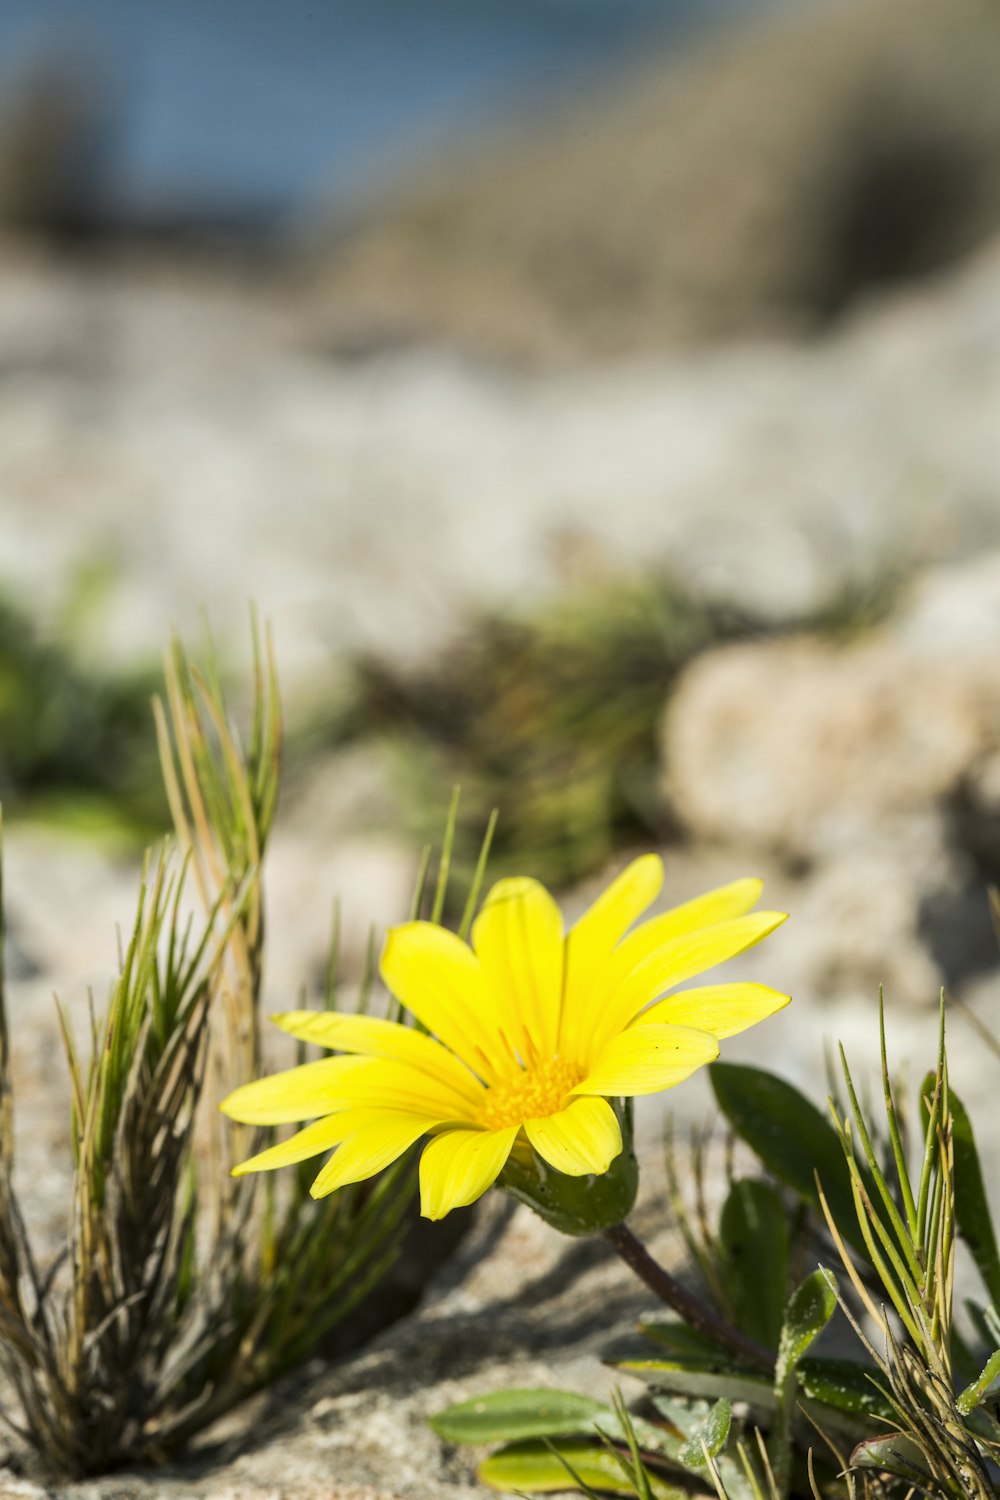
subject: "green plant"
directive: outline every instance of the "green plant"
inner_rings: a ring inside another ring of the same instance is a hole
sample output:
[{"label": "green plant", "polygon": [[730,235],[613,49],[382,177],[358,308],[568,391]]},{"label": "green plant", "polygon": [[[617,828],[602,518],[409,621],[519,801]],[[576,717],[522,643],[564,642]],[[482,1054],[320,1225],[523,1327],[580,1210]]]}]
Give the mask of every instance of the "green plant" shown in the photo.
[{"label": "green plant", "polygon": [[[12,1102],[5,1011],[0,1003],[0,1361],[20,1403],[20,1415],[6,1414],[51,1470],[74,1476],[168,1456],[237,1402],[304,1358],[378,1282],[395,1255],[415,1183],[406,1158],[379,1179],[314,1203],[301,1172],[280,1185],[227,1175],[231,1164],[259,1143],[261,1133],[232,1125],[217,1112],[218,1098],[260,1060],[259,1002],[264,955],[262,869],[277,799],[282,731],[273,661],[255,636],[254,708],[245,751],[230,720],[214,663],[199,671],[177,643],[168,655],[166,701],[156,705],[157,734],[176,841],[147,859],[135,917],[105,1011],[82,1050],[65,1019],[63,1029],[72,1089],[73,1196],[66,1252],[49,1268],[37,1267],[13,1186]],[[333,946],[325,1004],[337,1005],[337,952]],[[367,1006],[375,974],[370,961],[357,1004]]]},{"label": "green plant", "polygon": [[[676,1149],[668,1151],[673,1204],[718,1321],[651,1318],[640,1329],[660,1353],[616,1362],[620,1374],[644,1381],[648,1393],[629,1414],[558,1391],[503,1392],[447,1409],[432,1424],[452,1442],[506,1443],[479,1468],[486,1483],[531,1493],[559,1490],[650,1496],[714,1493],[729,1500],[781,1500],[794,1496],[926,1495],[994,1500],[1000,1472],[1000,1255],[971,1124],[949,1081],[942,1006],[938,1064],[919,1089],[922,1147],[912,1170],[906,1126],[888,1068],[884,1024],[880,1010],[883,1119],[878,1130],[842,1054],[843,1084],[825,1117],[797,1089],[761,1069],[718,1063],[711,1070],[716,1098],[735,1136],[753,1151],[764,1174],[738,1176],[728,1151],[728,1190],[714,1226],[707,1204],[704,1141],[697,1141],[691,1160],[694,1204],[688,1208]],[[988,1300],[968,1303],[969,1328],[960,1336],[953,1323],[954,1252],[959,1236],[968,1245]],[[858,1358],[828,1357],[811,1350],[839,1307],[860,1343]],[[741,1359],[734,1334],[757,1345],[760,1357]],[[819,1257],[831,1261],[805,1274],[802,1268]]]},{"label": "green plant", "polygon": [[58,821],[61,825],[112,834],[134,843],[160,836],[168,827],[168,815],[149,729],[149,700],[158,682],[154,664],[117,672],[96,670],[79,659],[70,646],[81,610],[68,607],[61,627],[42,633],[23,609],[10,599],[0,599],[0,800],[17,805],[19,815]]}]

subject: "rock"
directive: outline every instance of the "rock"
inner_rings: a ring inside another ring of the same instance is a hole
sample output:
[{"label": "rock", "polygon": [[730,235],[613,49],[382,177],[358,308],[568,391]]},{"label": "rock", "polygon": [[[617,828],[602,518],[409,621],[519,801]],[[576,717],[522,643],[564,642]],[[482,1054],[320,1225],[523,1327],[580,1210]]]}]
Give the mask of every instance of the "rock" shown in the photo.
[{"label": "rock", "polygon": [[978,761],[1000,748],[1000,706],[995,663],[989,654],[927,655],[919,647],[920,631],[904,622],[846,647],[808,638],[739,644],[704,655],[685,673],[667,709],[663,743],[667,795],[679,817],[695,835],[773,849],[789,859],[816,861],[851,846],[872,844],[884,825],[944,805]]},{"label": "rock", "polygon": [[[379,1337],[360,1356],[325,1367],[319,1361],[230,1416],[187,1461],[159,1469],[113,1476],[58,1488],[58,1500],[298,1500],[302,1496],[349,1500],[474,1500],[481,1492],[474,1479],[475,1450],[450,1448],[428,1428],[427,1417],[450,1403],[504,1387],[557,1386],[608,1397],[616,1381],[600,1359],[614,1339],[628,1333],[652,1299],[601,1241],[570,1241],[559,1236],[526,1210],[495,1194],[487,1202],[474,1237],[441,1272],[423,1308]],[[41,1500],[53,1493],[30,1478],[16,1478],[0,1469],[0,1500],[19,1495]],[[648,1209],[638,1221],[658,1255],[677,1261],[679,1246],[673,1234],[656,1231]]]},{"label": "rock", "polygon": [[268,1003],[279,1009],[294,1008],[299,988],[306,983],[313,995],[321,991],[328,956],[335,906],[340,913],[341,974],[355,980],[362,971],[368,946],[373,939],[378,947],[386,925],[407,919],[417,876],[418,850],[387,834],[364,837],[355,832],[330,841],[317,834],[289,833],[278,827],[268,854],[268,959],[266,980]]},{"label": "rock", "polygon": [[1000,701],[998,686],[1000,559],[995,555],[929,573],[916,582],[901,612],[875,633],[846,645],[802,637],[741,643],[703,655],[682,676],[665,713],[662,744],[664,790],[690,838],[777,859],[793,879],[786,899],[797,918],[771,940],[783,988],[838,1003],[876,994],[880,984],[898,1006],[932,1005],[942,985],[960,989],[998,963],[985,885],[1000,872]]},{"label": "rock", "polygon": [[1000,637],[1000,552],[993,551],[949,566],[933,568],[914,579],[908,594],[906,609],[894,625],[894,634],[906,650],[937,665],[943,673],[946,664],[974,659],[984,666],[996,661]]},{"label": "rock", "polygon": [[659,348],[672,340],[815,328],[876,289],[944,267],[1000,225],[1000,105],[993,70],[1000,34],[995,8],[979,0],[855,0],[846,4],[789,7],[726,31],[678,58],[674,52],[546,125],[537,121],[491,151],[480,148],[418,180],[400,206],[389,205],[353,234],[348,227],[330,248],[323,277],[328,341],[355,349],[366,324],[370,346],[422,338],[537,359],[603,355]]}]

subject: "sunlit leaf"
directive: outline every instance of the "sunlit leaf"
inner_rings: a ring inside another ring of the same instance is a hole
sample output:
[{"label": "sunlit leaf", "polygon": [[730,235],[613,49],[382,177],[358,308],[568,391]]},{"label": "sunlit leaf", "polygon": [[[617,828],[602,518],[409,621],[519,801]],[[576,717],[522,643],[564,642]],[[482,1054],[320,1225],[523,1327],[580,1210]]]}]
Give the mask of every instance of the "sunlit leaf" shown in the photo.
[{"label": "sunlit leaf", "polygon": [[604,1426],[615,1415],[609,1406],[596,1400],[569,1392],[544,1388],[500,1391],[451,1406],[429,1418],[430,1426],[448,1442],[473,1444],[577,1434],[593,1429],[599,1417]]},{"label": "sunlit leaf", "polygon": [[678,1461],[688,1468],[699,1469],[705,1466],[705,1452],[713,1459],[722,1451],[728,1439],[732,1424],[732,1408],[729,1401],[720,1398],[702,1418],[687,1429],[685,1443],[678,1456]]},{"label": "sunlit leaf", "polygon": [[[548,1446],[541,1440],[514,1444],[490,1456],[479,1466],[478,1475],[485,1483],[500,1490],[532,1494],[573,1491],[576,1487],[567,1468],[567,1462],[585,1483],[603,1492],[626,1495],[634,1495],[634,1488],[614,1454],[605,1447],[582,1439],[561,1439]],[[650,1487],[657,1500],[685,1500],[685,1491],[659,1476],[650,1474]]]},{"label": "sunlit leaf", "polygon": [[1000,1350],[992,1355],[978,1378],[963,1390],[957,1399],[956,1404],[959,1411],[966,1416],[991,1399],[995,1401],[1000,1397]]}]

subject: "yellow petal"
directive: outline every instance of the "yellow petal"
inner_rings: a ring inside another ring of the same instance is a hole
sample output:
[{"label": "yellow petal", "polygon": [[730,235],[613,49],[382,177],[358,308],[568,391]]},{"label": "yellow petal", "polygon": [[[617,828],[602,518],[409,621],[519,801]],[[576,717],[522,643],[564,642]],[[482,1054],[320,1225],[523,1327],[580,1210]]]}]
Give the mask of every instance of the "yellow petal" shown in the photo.
[{"label": "yellow petal", "polygon": [[408,1063],[454,1091],[475,1109],[481,1102],[485,1090],[456,1056],[432,1038],[410,1027],[385,1020],[361,1015],[326,1011],[299,1010],[272,1016],[272,1020],[282,1029],[298,1039],[345,1052],[385,1057]]},{"label": "yellow petal", "polygon": [[440,1219],[453,1209],[474,1202],[493,1184],[505,1165],[518,1131],[517,1125],[498,1131],[449,1130],[431,1140],[424,1149],[420,1162],[421,1214],[430,1219]]},{"label": "yellow petal", "polygon": [[485,979],[478,957],[456,935],[430,922],[410,922],[389,930],[381,960],[381,974],[388,988],[413,1015],[475,1072],[489,1081],[495,1074],[491,1058],[495,1057],[500,1023],[491,989]]},{"label": "yellow petal", "polygon": [[310,1192],[314,1198],[325,1196],[342,1186],[367,1179],[376,1174],[398,1158],[436,1122],[423,1115],[386,1110],[373,1110],[371,1120],[364,1127],[345,1139],[311,1185]]},{"label": "yellow petal", "polygon": [[367,1059],[345,1057],[324,1059],[283,1071],[239,1087],[222,1101],[220,1108],[229,1117],[248,1124],[279,1124],[299,1121],[330,1113],[339,1107],[340,1093],[348,1078],[367,1067]]},{"label": "yellow petal", "polygon": [[231,1174],[235,1177],[251,1173],[295,1164],[326,1151],[338,1144],[351,1132],[353,1111],[343,1111],[313,1122],[297,1132],[287,1140],[264,1150],[234,1167]]},{"label": "yellow petal", "polygon": [[576,1045],[578,1025],[587,999],[603,965],[627,930],[656,898],[662,886],[663,868],[660,857],[649,854],[632,861],[595,901],[572,928],[566,940],[566,972],[561,1039],[561,1045],[571,1049]]},{"label": "yellow petal", "polygon": [[613,1110],[604,1097],[576,1097],[560,1112],[547,1117],[526,1120],[524,1129],[532,1145],[545,1160],[559,1171],[571,1175],[604,1174],[623,1148],[619,1123]]},{"label": "yellow petal", "polygon": [[624,963],[632,968],[666,943],[695,931],[741,917],[757,905],[764,883],[757,878],[743,878],[697,897],[645,922],[624,940],[620,952]]},{"label": "yellow petal", "polygon": [[641,1014],[637,1024],[677,1024],[708,1032],[720,1040],[738,1033],[763,1020],[786,1006],[790,1000],[789,996],[761,984],[749,983],[734,983],[686,990],[662,1000]]},{"label": "yellow petal", "polygon": [[473,928],[473,945],[490,984],[505,1036],[526,1063],[536,1056],[551,1057],[556,1050],[563,983],[563,930],[561,912],[549,893],[536,881],[526,878],[501,880],[491,890]]},{"label": "yellow petal", "polygon": [[[758,943],[786,919],[786,914],[764,911],[724,922],[676,937],[642,960],[606,997],[587,1045],[588,1052],[581,1057],[582,1066],[589,1067],[590,1061],[616,1033],[622,1030],[641,1010],[665,991],[699,973],[717,966]],[[625,944],[616,953],[616,962],[626,963]]]},{"label": "yellow petal", "polygon": [[574,1095],[632,1096],[659,1092],[681,1082],[702,1066],[715,1060],[720,1052],[714,1036],[687,1027],[638,1024],[614,1037],[608,1044],[587,1077],[573,1091]]},{"label": "yellow petal", "polygon": [[419,1113],[439,1119],[467,1120],[474,1117],[469,1105],[455,1091],[409,1065],[390,1059],[363,1057],[336,1057],[305,1064],[240,1087],[224,1100],[221,1108],[231,1117],[250,1124],[276,1124],[303,1120],[354,1106],[376,1106]]}]

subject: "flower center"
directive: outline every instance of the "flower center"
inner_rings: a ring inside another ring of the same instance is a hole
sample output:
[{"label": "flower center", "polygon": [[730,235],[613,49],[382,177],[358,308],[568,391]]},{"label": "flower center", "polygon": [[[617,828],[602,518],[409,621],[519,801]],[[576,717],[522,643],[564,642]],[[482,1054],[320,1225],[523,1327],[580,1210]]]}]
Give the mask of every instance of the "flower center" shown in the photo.
[{"label": "flower center", "polygon": [[566,1095],[583,1077],[581,1070],[562,1059],[554,1058],[534,1065],[529,1069],[519,1069],[512,1076],[502,1079],[488,1088],[485,1102],[479,1112],[479,1122],[491,1130],[522,1124],[526,1119],[551,1116],[562,1108]]}]

